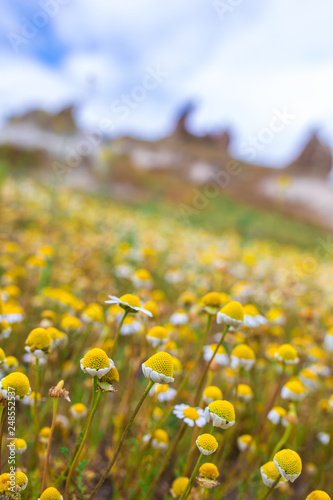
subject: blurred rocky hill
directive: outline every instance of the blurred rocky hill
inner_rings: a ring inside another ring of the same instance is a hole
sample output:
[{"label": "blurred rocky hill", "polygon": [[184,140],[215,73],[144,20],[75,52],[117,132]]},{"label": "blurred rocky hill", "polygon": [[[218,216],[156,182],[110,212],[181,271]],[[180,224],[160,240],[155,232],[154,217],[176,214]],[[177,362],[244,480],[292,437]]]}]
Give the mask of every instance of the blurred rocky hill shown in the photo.
[{"label": "blurred rocky hill", "polygon": [[262,208],[267,211],[278,211],[307,221],[319,226],[333,230],[333,187],[329,180],[332,166],[332,153],[329,147],[320,140],[317,132],[311,133],[301,153],[291,164],[279,169],[267,168],[236,160],[230,155],[230,148],[233,138],[230,130],[223,130],[219,133],[199,136],[191,133],[187,126],[188,118],[193,109],[191,102],[181,110],[172,134],[158,141],[150,142],[128,137],[115,138],[107,137],[98,130],[86,133],[77,127],[73,107],[68,107],[55,114],[37,110],[10,119],[0,131],[0,163],[6,164],[15,175],[26,174],[36,176],[43,180],[62,182],[91,190],[108,190],[114,198],[143,200],[152,197],[166,198],[178,203],[193,205],[193,200],[200,197],[199,192],[206,192],[215,196],[219,194]]}]

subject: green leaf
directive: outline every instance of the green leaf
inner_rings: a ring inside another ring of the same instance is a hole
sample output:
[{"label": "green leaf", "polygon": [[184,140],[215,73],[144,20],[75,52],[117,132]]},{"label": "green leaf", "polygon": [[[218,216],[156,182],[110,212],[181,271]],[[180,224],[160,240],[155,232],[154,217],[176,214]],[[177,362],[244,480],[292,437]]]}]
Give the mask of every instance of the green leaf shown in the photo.
[{"label": "green leaf", "polygon": [[60,450],[63,454],[64,453],[68,461],[69,461],[69,451],[67,447],[61,447]]}]

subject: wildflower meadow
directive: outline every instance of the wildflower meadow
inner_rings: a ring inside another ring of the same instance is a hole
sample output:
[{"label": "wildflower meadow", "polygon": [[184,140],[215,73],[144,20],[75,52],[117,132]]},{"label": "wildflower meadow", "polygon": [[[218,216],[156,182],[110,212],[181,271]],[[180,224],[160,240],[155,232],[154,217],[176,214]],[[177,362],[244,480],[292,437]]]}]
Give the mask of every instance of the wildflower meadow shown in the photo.
[{"label": "wildflower meadow", "polygon": [[163,211],[144,213],[101,196],[81,193],[61,185],[58,189],[30,180],[5,178],[1,186],[0,215],[0,498],[30,500],[172,500],[263,500],[268,498],[298,500],[329,500],[332,493],[333,433],[333,265],[328,255],[319,259],[311,251],[265,239],[245,238],[233,229],[218,233],[170,219]]}]

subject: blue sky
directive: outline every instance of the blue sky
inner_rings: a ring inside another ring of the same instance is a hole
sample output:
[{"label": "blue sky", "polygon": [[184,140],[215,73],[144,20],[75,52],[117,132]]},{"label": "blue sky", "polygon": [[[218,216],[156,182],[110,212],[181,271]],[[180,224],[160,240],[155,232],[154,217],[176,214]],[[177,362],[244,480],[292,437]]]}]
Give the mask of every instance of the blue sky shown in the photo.
[{"label": "blue sky", "polygon": [[[120,2],[81,0],[28,0],[2,0],[0,23],[0,120],[11,114],[38,107],[54,110],[72,102],[78,103],[78,118],[82,127],[89,129],[99,126],[102,120],[112,120],[115,134],[129,133],[146,138],[158,138],[171,131],[178,108],[191,99],[199,105],[191,121],[192,130],[201,133],[229,128],[233,131],[233,150],[236,156],[249,160],[247,145],[257,137],[267,137],[266,142],[256,149],[254,162],[278,166],[287,163],[298,152],[312,128],[318,128],[322,137],[333,146],[333,101],[331,97],[333,85],[333,3],[329,0],[269,0],[159,0],[124,0]],[[157,67],[165,76],[121,117],[114,112],[114,101],[121,102],[146,80],[147,74]],[[269,135],[267,130],[277,112],[293,117]],[[32,32],[27,39],[27,25]]]}]

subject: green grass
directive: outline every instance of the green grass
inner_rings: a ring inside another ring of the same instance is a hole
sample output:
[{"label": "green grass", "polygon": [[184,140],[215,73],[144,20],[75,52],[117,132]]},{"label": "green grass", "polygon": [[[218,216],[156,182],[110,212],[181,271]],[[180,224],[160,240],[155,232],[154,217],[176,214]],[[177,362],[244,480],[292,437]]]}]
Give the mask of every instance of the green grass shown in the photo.
[{"label": "green grass", "polygon": [[295,246],[307,250],[311,250],[318,246],[318,239],[325,237],[328,233],[321,229],[298,220],[286,217],[275,212],[269,212],[248,206],[232,200],[222,195],[210,200],[207,206],[201,210],[197,210],[190,204],[185,204],[191,212],[188,217],[184,215],[185,205],[152,199],[143,204],[134,204],[137,210],[145,214],[159,213],[183,223],[194,228],[202,228],[216,233],[220,233],[232,229],[236,230],[244,239],[261,239],[274,241],[281,244]]}]

